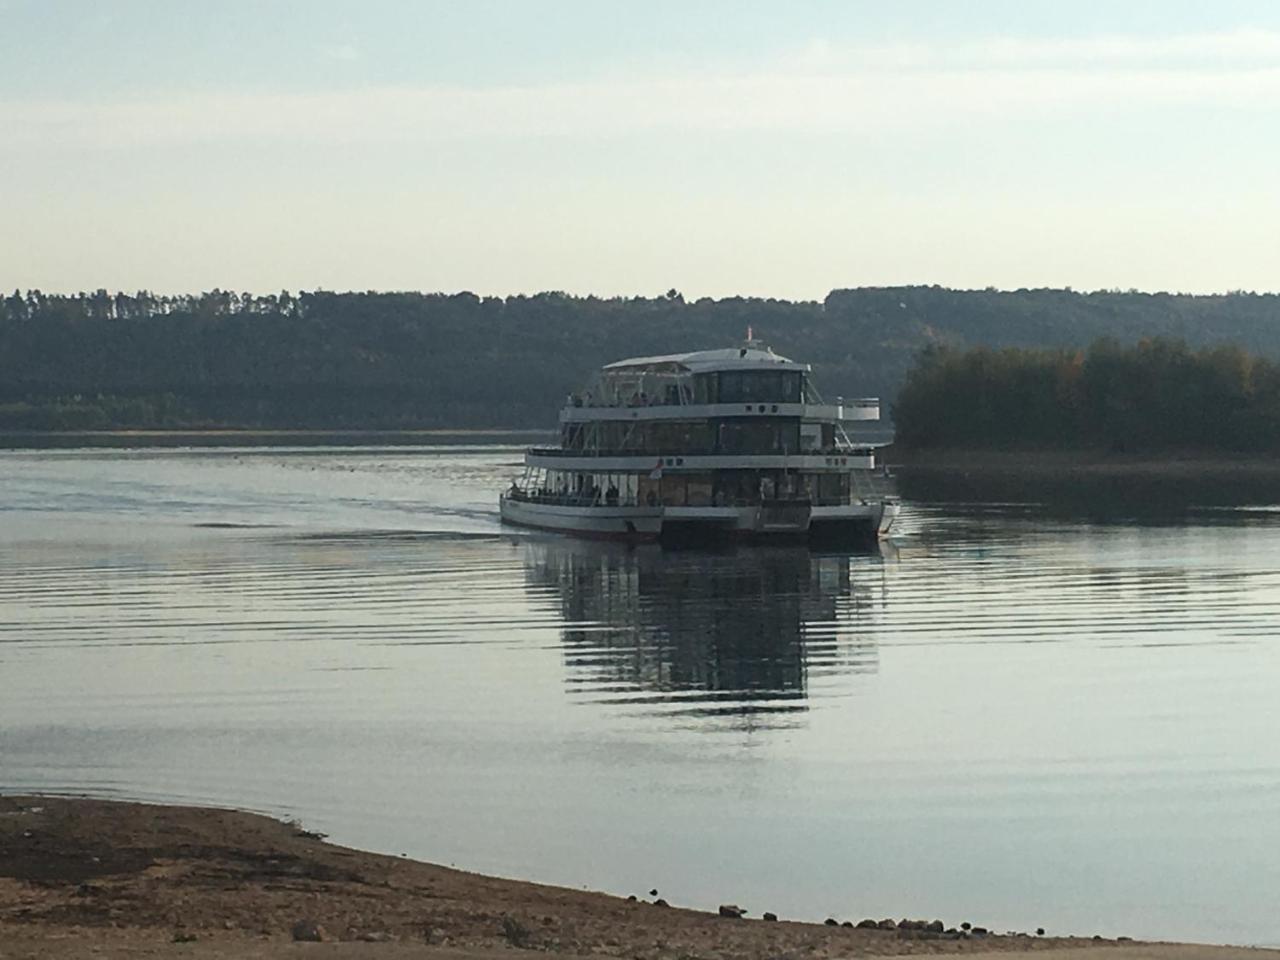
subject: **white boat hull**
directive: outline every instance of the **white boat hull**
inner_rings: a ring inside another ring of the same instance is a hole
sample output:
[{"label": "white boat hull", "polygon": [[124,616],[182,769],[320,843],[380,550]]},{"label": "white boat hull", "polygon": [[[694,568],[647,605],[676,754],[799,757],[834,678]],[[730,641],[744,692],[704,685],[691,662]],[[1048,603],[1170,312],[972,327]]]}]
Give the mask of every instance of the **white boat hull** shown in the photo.
[{"label": "white boat hull", "polygon": [[864,539],[887,536],[899,509],[895,501],[884,501],[834,506],[763,508],[759,506],[714,507],[583,506],[532,501],[503,495],[500,500],[500,516],[504,523],[592,538],[640,541],[666,539],[691,540],[801,538]]}]

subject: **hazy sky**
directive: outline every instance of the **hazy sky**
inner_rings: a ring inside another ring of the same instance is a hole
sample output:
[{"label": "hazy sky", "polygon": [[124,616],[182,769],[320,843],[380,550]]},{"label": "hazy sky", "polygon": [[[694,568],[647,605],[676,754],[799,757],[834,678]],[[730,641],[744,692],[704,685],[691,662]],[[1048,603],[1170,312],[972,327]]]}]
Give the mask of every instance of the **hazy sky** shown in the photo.
[{"label": "hazy sky", "polygon": [[831,287],[895,283],[1195,290],[1280,289],[1280,3],[1268,2],[780,0],[564,0],[557,2],[473,0],[0,0],[0,288],[304,289],[398,289],[655,294],[676,286],[688,296],[736,294],[820,299]]}]

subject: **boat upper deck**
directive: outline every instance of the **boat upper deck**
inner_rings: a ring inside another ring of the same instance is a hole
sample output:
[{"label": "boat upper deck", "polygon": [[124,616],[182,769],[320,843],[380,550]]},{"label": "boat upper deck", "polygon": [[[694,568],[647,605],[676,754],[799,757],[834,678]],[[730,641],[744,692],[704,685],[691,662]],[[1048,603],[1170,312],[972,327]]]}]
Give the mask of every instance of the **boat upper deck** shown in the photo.
[{"label": "boat upper deck", "polygon": [[639,371],[681,371],[685,373],[703,373],[740,370],[781,369],[804,372],[810,372],[810,365],[796,362],[776,354],[771,350],[753,342],[742,347],[710,350],[668,355],[627,359],[605,365],[603,372],[625,373]]},{"label": "boat upper deck", "polygon": [[816,420],[878,420],[879,400],[870,397],[824,403],[811,381],[809,365],[785,358],[751,340],[743,347],[627,359],[604,365],[588,388],[570,396],[560,414],[561,423],[588,423],[593,421],[687,419],[768,415]]}]

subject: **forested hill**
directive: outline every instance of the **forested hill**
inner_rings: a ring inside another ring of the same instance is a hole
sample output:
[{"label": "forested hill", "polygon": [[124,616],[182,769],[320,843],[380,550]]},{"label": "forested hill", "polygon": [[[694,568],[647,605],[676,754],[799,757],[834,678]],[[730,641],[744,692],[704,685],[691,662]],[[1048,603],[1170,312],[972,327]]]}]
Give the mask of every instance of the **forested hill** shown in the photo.
[{"label": "forested hill", "polygon": [[1127,346],[1105,337],[1084,350],[1035,348],[971,349],[929,348],[908,375],[896,403],[897,442],[902,449],[935,447],[1020,450],[1087,449],[1126,453],[1181,450],[1275,453],[1280,447],[1280,363],[1251,355],[1237,346],[1223,345],[1193,349],[1178,339],[1153,338]]},{"label": "forested hill", "polygon": [[1082,346],[1106,335],[1127,343],[1146,336],[1182,337],[1194,345],[1230,341],[1256,353],[1280,358],[1280,296],[1239,294],[1212,296],[1047,290],[956,291],[935,287],[837,289],[821,303],[735,298],[687,302],[675,291],[658,298],[604,299],[550,293],[502,298],[459,294],[382,293],[249,295],[219,291],[193,296],[94,293],[65,296],[18,292],[0,301],[0,429],[69,429],[215,426],[353,428],[470,427],[552,427],[559,402],[605,362],[630,356],[727,346],[741,340],[748,326],[780,353],[813,363],[819,386],[828,396],[878,395],[890,400],[923,346]]}]

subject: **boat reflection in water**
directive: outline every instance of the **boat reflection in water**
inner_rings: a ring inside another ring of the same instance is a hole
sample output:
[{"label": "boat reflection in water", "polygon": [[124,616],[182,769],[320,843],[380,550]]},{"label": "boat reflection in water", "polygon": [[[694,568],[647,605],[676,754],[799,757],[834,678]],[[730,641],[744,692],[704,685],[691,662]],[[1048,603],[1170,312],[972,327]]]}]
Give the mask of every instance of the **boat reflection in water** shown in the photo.
[{"label": "boat reflection in water", "polygon": [[548,593],[560,606],[568,683],[573,693],[589,702],[619,705],[638,713],[681,717],[703,724],[718,722],[730,727],[786,726],[808,708],[809,700],[835,685],[824,682],[854,673],[874,673],[877,668],[877,646],[857,631],[864,614],[879,607],[881,558],[877,548],[859,556],[822,556],[801,547],[742,548],[730,553],[665,551],[656,545],[633,548],[558,539],[525,543],[526,573],[532,593]]}]

